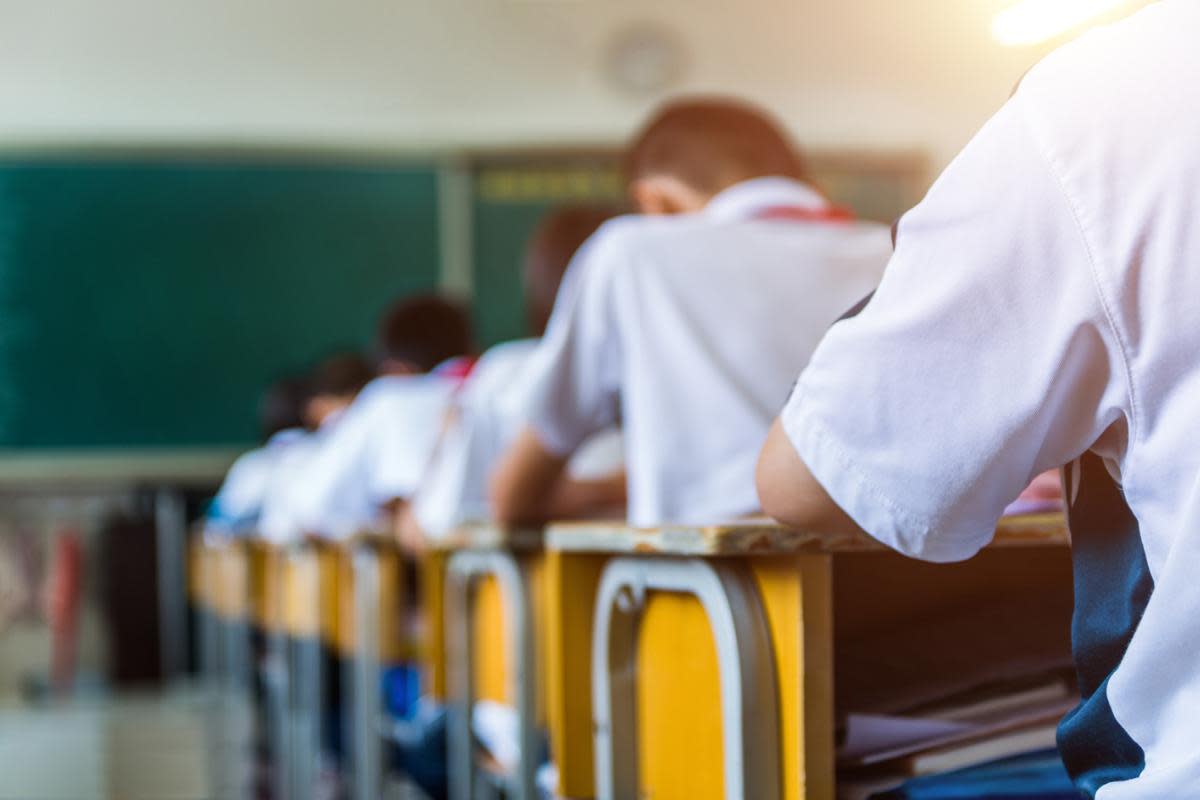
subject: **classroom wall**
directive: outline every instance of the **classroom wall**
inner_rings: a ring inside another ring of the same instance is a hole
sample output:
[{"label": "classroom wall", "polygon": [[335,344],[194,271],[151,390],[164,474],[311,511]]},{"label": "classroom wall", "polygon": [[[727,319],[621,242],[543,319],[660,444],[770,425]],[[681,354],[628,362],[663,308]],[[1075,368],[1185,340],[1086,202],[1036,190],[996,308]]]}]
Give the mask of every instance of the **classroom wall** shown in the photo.
[{"label": "classroom wall", "polygon": [[929,152],[934,168],[943,166],[1006,96],[1015,82],[1048,47],[1006,49],[990,40],[990,18],[1014,0],[852,0],[364,0],[342,3],[325,0],[0,0],[0,147],[142,142],[328,145],[393,149],[620,140],[661,93],[623,90],[613,78],[608,54],[615,36],[636,23],[657,23],[671,31],[685,57],[680,79],[671,88],[740,92],[776,107],[804,141],[823,147],[918,148]]}]

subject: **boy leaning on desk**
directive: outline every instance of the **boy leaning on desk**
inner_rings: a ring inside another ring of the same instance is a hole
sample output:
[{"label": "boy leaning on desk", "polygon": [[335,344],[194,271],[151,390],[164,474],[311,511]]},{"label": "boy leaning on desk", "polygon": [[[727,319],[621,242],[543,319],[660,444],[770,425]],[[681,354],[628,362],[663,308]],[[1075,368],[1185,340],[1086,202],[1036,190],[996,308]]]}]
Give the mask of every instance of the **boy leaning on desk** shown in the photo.
[{"label": "boy leaning on desk", "polygon": [[969,558],[989,541],[1004,505],[1039,471],[1065,463],[1076,583],[1075,656],[1083,702],[1059,727],[1059,751],[1078,788],[1102,799],[1200,797],[1200,750],[1194,746],[1200,682],[1200,585],[1194,575],[1200,554],[1200,415],[1196,415],[1200,368],[1200,327],[1195,324],[1195,298],[1200,296],[1200,61],[1195,56],[1200,4],[1167,0],[1067,45],[1041,62],[899,225],[896,251],[875,296],[858,317],[836,324],[817,349],[769,436],[757,473],[766,512],[789,524],[829,532],[861,530],[906,554],[937,562]]},{"label": "boy leaning on desk", "polygon": [[552,494],[571,456],[588,437],[621,421],[628,482],[628,517],[634,525],[722,520],[758,510],[753,479],[756,455],[774,413],[826,328],[847,308],[875,287],[892,248],[886,227],[854,220],[849,213],[832,205],[808,179],[805,163],[779,127],[765,112],[739,101],[704,97],[680,99],[661,108],[627,148],[625,166],[629,195],[639,213],[606,222],[572,261],[555,304],[553,315],[526,374],[526,422],[491,478],[493,510],[500,522],[541,522],[553,517]]}]

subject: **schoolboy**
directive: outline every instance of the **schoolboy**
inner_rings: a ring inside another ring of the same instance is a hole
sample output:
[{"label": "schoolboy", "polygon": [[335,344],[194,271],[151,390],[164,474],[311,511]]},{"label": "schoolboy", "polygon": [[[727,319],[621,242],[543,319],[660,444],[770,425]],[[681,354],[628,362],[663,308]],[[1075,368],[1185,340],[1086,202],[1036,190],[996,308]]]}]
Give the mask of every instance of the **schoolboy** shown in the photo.
[{"label": "schoolboy", "polygon": [[341,540],[361,532],[389,530],[419,485],[440,429],[449,401],[462,380],[462,359],[472,351],[470,324],[465,310],[457,303],[431,294],[398,301],[381,318],[376,339],[378,377],[367,384],[318,446],[291,495],[295,524],[302,534]]},{"label": "schoolboy", "polygon": [[[428,472],[402,525],[401,540],[411,549],[419,549],[426,541],[443,537],[465,522],[488,520],[487,478],[497,458],[520,430],[526,385],[523,375],[549,318],[562,277],[574,253],[612,213],[600,208],[569,206],[551,210],[537,225],[525,252],[523,275],[530,338],[503,343],[485,352],[453,402]],[[573,473],[560,483],[553,502],[556,516],[574,516],[622,506],[624,502],[624,478],[620,456],[619,431],[609,435],[618,437],[617,447],[604,450],[599,441],[592,443],[586,462],[575,461]]]},{"label": "schoolboy", "polygon": [[886,227],[856,222],[832,206],[807,180],[803,162],[778,125],[759,109],[734,100],[697,98],[676,101],[659,110],[628,149],[626,167],[630,196],[641,214],[606,223],[572,262],[529,376],[528,422],[492,477],[492,495],[496,516],[503,521],[537,522],[554,515],[551,498],[569,457],[588,436],[620,420],[624,435],[630,522],[644,527],[669,522],[713,522],[758,510],[753,465],[774,413],[827,326],[876,285],[891,248]]},{"label": "schoolboy", "polygon": [[968,558],[989,542],[1002,508],[1038,471],[1064,464],[1076,571],[1075,655],[1084,701],[1059,728],[1059,749],[1079,788],[1101,799],[1197,797],[1200,775],[1195,722],[1200,688],[1200,585],[1194,574],[1200,551],[1200,330],[1194,313],[1200,292],[1200,104],[1200,61],[1195,56],[1200,3],[1166,0],[1059,49],[1030,72],[1012,99],[989,121],[900,225],[896,252],[878,292],[858,317],[835,325],[803,373],[763,452],[758,481],[766,511],[786,522],[820,531],[861,530],[906,554],[937,562]]},{"label": "schoolboy", "polygon": [[295,493],[323,439],[328,436],[345,410],[374,375],[371,364],[358,353],[339,353],[321,361],[303,381],[304,400],[302,413],[303,429],[289,438],[287,446],[281,449],[266,479],[262,510],[256,532],[272,543],[281,544],[299,540],[301,532],[296,515]]},{"label": "schoolboy", "polygon": [[259,413],[263,445],[243,454],[233,464],[207,511],[205,526],[207,533],[226,535],[246,535],[256,531],[272,473],[287,449],[305,436],[304,412],[308,397],[308,387],[303,378],[284,378],[271,385],[260,400]]}]

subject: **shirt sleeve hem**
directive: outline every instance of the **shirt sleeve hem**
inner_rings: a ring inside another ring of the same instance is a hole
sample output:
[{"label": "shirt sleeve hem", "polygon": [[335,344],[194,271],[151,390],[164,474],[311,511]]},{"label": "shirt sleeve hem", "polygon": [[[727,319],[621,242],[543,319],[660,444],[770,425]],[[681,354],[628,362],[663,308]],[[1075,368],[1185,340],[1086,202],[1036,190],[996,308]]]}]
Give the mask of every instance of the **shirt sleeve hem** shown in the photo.
[{"label": "shirt sleeve hem", "polygon": [[544,449],[552,455],[561,458],[568,458],[588,436],[566,435],[555,424],[549,424],[544,418],[535,418],[528,421],[528,425]]},{"label": "shirt sleeve hem", "polygon": [[[783,413],[782,425],[792,445],[811,473],[838,506],[850,516],[859,527],[886,546],[907,556],[927,561],[944,562],[964,560],[979,550],[971,537],[958,536],[936,531],[932,522],[908,510],[870,482],[847,451],[813,413],[801,409]],[[797,397],[790,402],[794,410]]]}]

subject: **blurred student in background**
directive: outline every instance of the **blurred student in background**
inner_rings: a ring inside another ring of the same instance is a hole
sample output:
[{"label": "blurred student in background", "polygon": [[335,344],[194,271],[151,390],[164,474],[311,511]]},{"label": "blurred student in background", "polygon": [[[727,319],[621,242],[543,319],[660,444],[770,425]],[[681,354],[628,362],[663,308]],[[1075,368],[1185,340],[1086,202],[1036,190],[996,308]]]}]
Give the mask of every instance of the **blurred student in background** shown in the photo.
[{"label": "blurred student in background", "polygon": [[294,532],[341,540],[362,532],[393,530],[397,513],[401,512],[419,486],[451,398],[469,367],[472,348],[471,327],[464,307],[442,297],[428,295],[401,300],[391,307],[380,320],[376,340],[376,377],[367,384],[316,447],[287,494]]},{"label": "blurred student in background", "polygon": [[[409,549],[419,549],[426,540],[442,538],[464,523],[489,519],[487,480],[496,460],[520,430],[527,382],[523,376],[548,321],[563,274],[576,251],[612,213],[599,208],[565,207],[548,212],[535,230],[525,251],[523,276],[530,338],[500,344],[488,350],[481,358],[452,404],[428,471],[410,509],[403,515],[399,539]],[[566,477],[558,483],[549,502],[556,518],[568,518],[624,505],[624,482],[618,430],[605,437],[593,441],[583,459],[576,459]]]},{"label": "blurred student in background", "polygon": [[[487,480],[494,463],[522,427],[526,385],[525,374],[550,315],[561,280],[574,253],[613,213],[591,207],[564,207],[547,212],[534,231],[524,253],[523,276],[530,338],[500,344],[485,352],[452,402],[430,465],[413,502],[402,517],[399,534],[404,549],[419,550],[430,541],[445,537],[464,523],[488,520]],[[624,504],[624,486],[619,431],[614,431],[591,442],[584,460],[572,462],[576,473],[563,479],[557,489],[556,516],[581,515]],[[413,779],[433,798],[446,796],[445,711],[425,697],[414,720],[407,724],[395,750],[395,766]],[[474,725],[484,747],[494,753],[513,753],[513,742],[491,736],[489,731],[515,729],[515,711],[484,700],[474,709],[477,720],[481,712],[500,724],[484,730]]]},{"label": "blurred student in background", "polygon": [[342,414],[374,375],[371,364],[359,354],[343,353],[329,357],[316,366],[308,377],[301,382],[303,430],[290,437],[286,447],[281,449],[267,477],[257,533],[270,541],[280,544],[299,538],[292,502],[293,488],[301,479],[324,437],[328,435]]},{"label": "blurred student in background", "polygon": [[272,474],[286,450],[306,436],[305,414],[310,392],[306,380],[300,377],[290,377],[279,380],[269,388],[260,400],[259,415],[263,445],[240,456],[232,466],[207,512],[206,529],[209,533],[232,535],[252,534],[257,528]]},{"label": "blurred student in background", "polygon": [[804,163],[778,125],[762,111],[732,99],[684,99],[664,106],[630,145],[625,162],[630,195],[641,214],[607,222],[573,261],[559,293],[549,327],[524,378],[530,387],[526,424],[492,476],[492,495],[496,517],[505,522],[539,522],[555,515],[554,494],[571,454],[591,435],[621,420],[629,482],[628,516],[635,525],[718,520],[757,511],[754,464],[774,414],[829,324],[876,285],[892,249],[886,227],[853,221],[809,184]]}]

